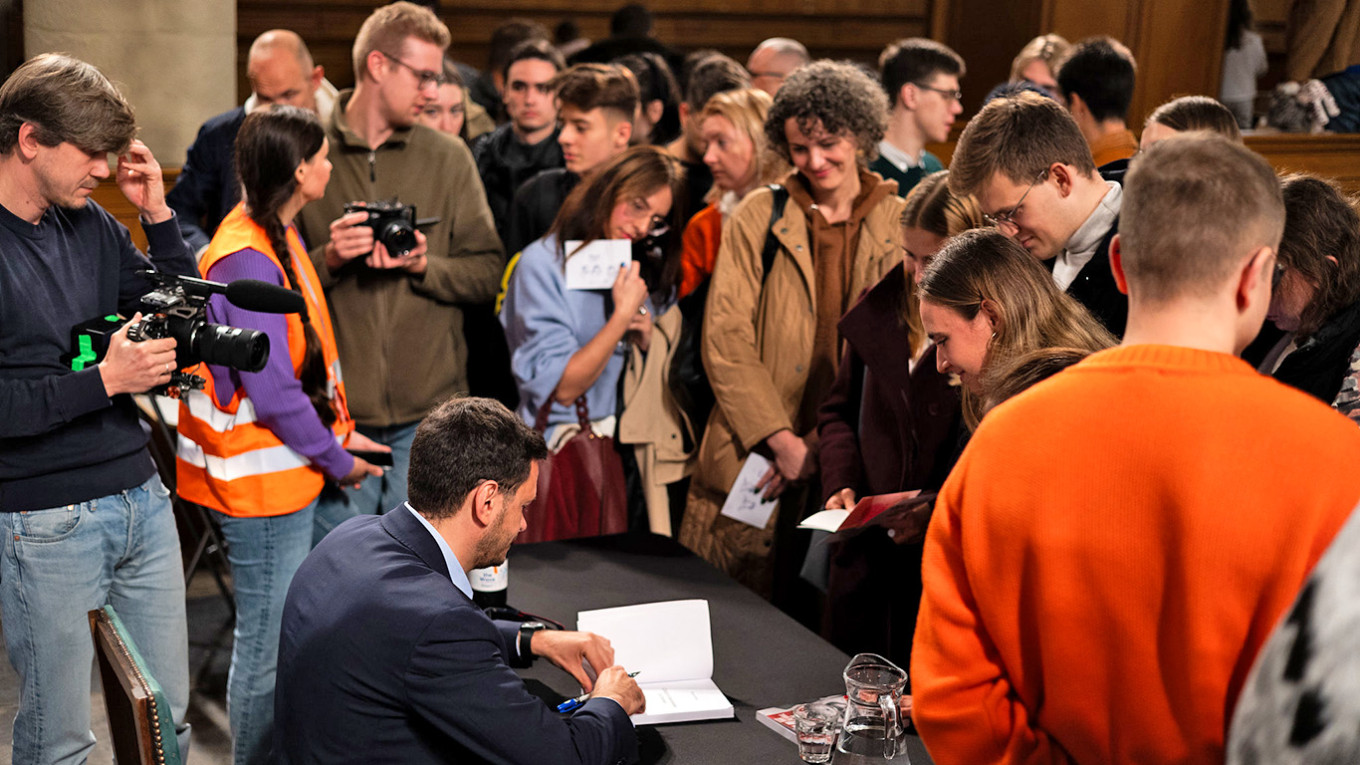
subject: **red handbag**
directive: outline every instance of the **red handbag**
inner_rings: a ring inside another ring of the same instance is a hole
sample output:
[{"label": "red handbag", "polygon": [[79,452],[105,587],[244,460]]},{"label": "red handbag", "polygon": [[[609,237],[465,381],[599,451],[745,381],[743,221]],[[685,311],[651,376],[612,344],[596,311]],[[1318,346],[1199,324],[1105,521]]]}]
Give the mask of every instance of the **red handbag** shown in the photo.
[{"label": "red handbag", "polygon": [[[540,465],[536,498],[526,514],[527,528],[517,536],[516,542],[523,543],[622,533],[627,531],[628,517],[626,485],[621,462],[611,437],[596,435],[592,430],[585,397],[581,396],[575,403],[581,430],[564,443]],[[551,398],[537,413],[535,428],[541,433],[546,432],[548,415],[552,402]]]}]

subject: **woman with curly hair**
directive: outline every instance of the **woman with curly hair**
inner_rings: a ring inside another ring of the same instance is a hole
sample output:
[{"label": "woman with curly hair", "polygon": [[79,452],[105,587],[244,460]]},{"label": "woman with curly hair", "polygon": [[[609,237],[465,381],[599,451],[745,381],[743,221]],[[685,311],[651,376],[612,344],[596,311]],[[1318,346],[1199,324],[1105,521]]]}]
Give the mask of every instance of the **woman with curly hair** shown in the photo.
[{"label": "woman with curly hair", "polygon": [[1312,395],[1360,423],[1360,219],[1353,202],[1324,179],[1296,173],[1281,180],[1286,216],[1277,262],[1275,284],[1267,317],[1287,333],[1260,368],[1263,372]]},{"label": "woman with curly hair", "polygon": [[[899,221],[904,203],[893,184],[866,170],[887,127],[887,98],[873,78],[852,64],[820,61],[793,72],[776,96],[763,126],[771,147],[795,168],[776,190],[761,188],[747,195],[723,227],[722,242],[710,288],[703,337],[703,356],[716,401],[699,452],[680,535],[681,542],[759,593],[784,602],[784,585],[793,583],[801,553],[789,544],[817,467],[816,411],[835,379],[840,356],[839,319],[857,295],[883,277],[901,258]],[[780,497],[779,507],[760,528],[718,514],[741,468],[753,451],[770,461],[758,487],[767,498]]]}]

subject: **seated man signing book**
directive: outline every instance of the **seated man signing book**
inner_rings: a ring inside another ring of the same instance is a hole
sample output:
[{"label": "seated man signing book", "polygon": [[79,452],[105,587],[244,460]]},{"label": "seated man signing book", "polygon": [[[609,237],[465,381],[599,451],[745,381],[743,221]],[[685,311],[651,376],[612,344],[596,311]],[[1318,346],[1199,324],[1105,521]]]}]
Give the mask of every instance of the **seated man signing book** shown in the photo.
[{"label": "seated man signing book", "polygon": [[[606,639],[587,632],[521,631],[517,623],[492,621],[473,603],[467,570],[503,563],[512,540],[525,528],[524,510],[535,498],[539,460],[548,456],[543,438],[498,402],[479,397],[445,401],[418,426],[412,443],[407,504],[381,516],[359,516],[340,525],[306,558],[291,584],[284,611],[275,700],[275,757],[282,763],[407,763],[488,762],[530,765],[578,764],[614,765],[637,760],[637,740],[629,716],[645,709],[644,695],[623,668],[613,665],[613,650]],[[529,693],[510,665],[527,663],[535,655],[545,657],[575,677],[592,696],[572,714],[563,716]],[[592,683],[583,664],[599,673]]]}]

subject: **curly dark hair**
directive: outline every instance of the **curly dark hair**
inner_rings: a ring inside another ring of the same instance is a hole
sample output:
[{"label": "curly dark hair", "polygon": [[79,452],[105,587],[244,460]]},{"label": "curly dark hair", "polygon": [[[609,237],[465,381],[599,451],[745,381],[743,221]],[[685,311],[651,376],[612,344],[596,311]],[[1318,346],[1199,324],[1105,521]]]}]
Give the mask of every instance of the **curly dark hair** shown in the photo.
[{"label": "curly dark hair", "polygon": [[797,69],[786,80],[778,92],[765,121],[765,132],[771,148],[792,164],[785,128],[787,120],[794,119],[801,130],[808,133],[818,121],[824,131],[832,135],[848,134],[858,144],[860,164],[865,164],[877,157],[879,143],[885,134],[888,112],[887,96],[875,78],[853,63],[821,60]]}]

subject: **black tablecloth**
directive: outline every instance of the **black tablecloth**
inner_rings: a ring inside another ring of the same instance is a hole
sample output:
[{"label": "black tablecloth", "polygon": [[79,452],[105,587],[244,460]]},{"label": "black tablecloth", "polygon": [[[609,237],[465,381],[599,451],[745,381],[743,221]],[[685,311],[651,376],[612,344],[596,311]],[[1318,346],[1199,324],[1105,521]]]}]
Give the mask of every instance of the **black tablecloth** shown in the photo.
[{"label": "black tablecloth", "polygon": [[[563,622],[571,629],[578,611],[660,601],[700,598],[709,602],[714,648],[714,681],[733,703],[737,719],[639,727],[643,763],[738,765],[799,762],[796,746],[756,720],[756,710],[773,706],[787,706],[845,691],[842,671],[851,658],[670,539],[651,535],[621,535],[609,537],[513,546],[509,558],[509,602],[516,608]],[[563,697],[579,693],[574,679],[542,659],[521,674],[531,681],[539,681]],[[918,737],[906,737],[912,765],[932,765]]]}]

